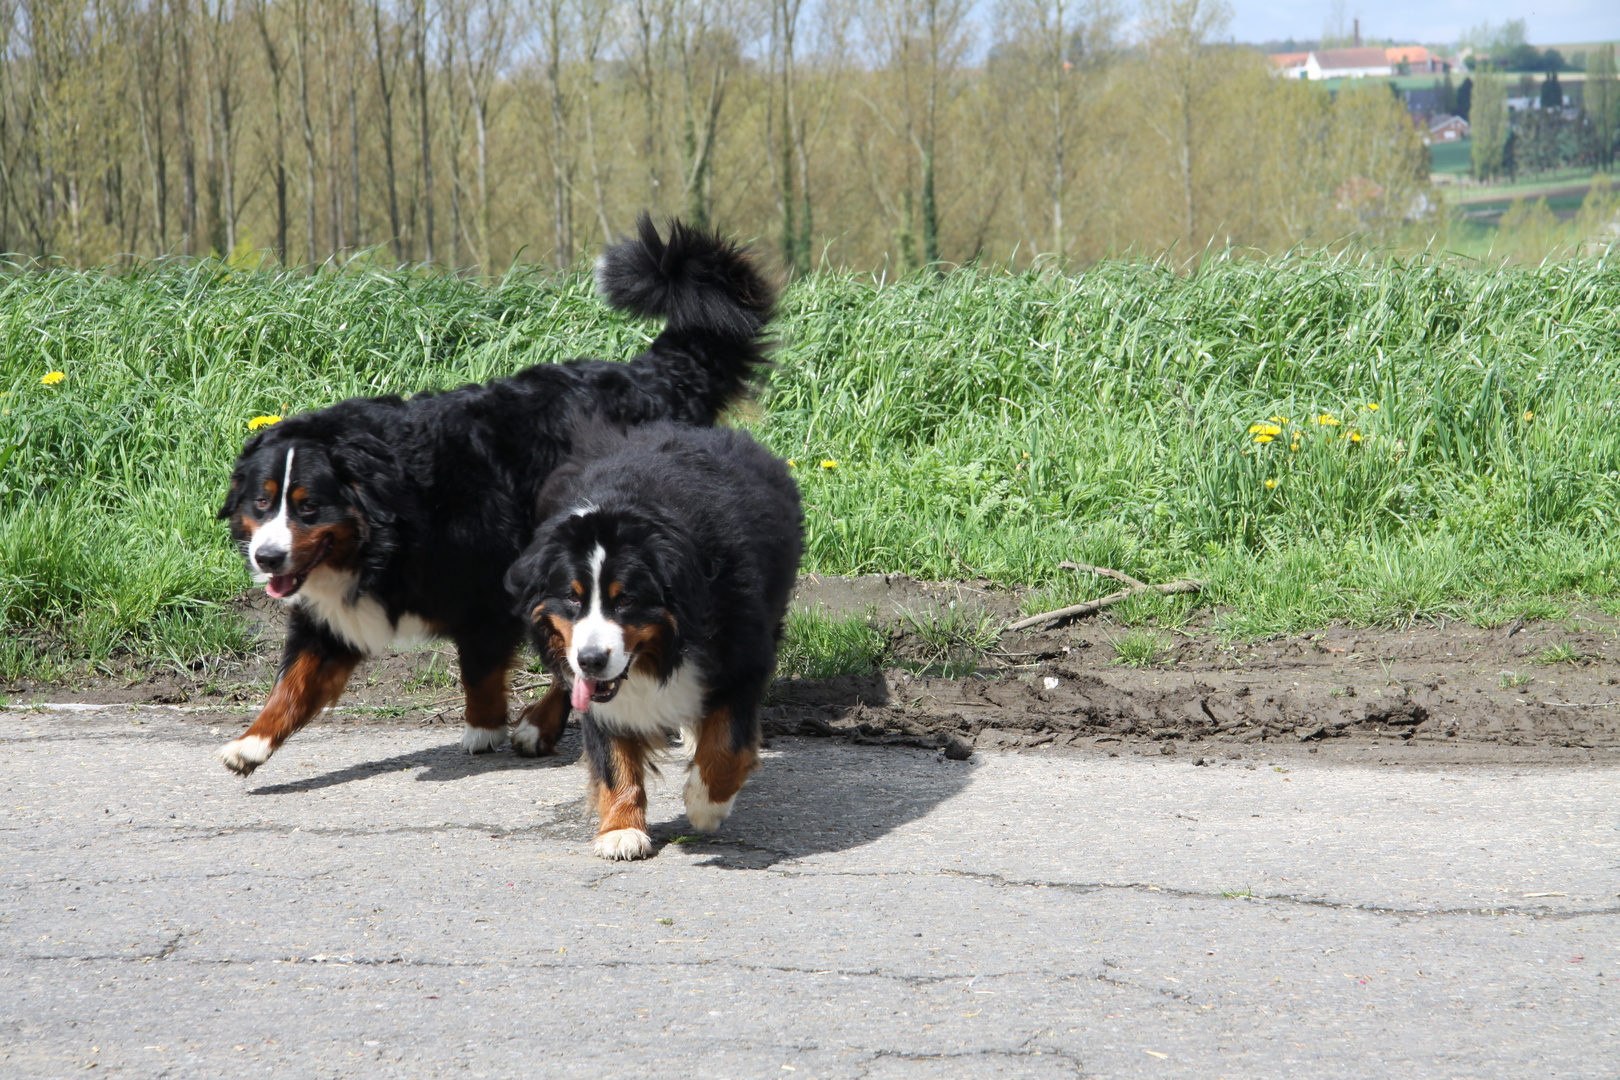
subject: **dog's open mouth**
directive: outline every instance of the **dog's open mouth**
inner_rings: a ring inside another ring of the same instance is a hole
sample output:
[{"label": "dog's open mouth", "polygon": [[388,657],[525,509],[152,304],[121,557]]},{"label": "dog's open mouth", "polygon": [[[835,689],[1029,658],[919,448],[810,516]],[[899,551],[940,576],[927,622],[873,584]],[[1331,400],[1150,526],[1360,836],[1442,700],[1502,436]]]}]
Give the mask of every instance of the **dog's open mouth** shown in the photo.
[{"label": "dog's open mouth", "polygon": [[605,703],[611,701],[617,693],[626,677],[621,675],[613,680],[602,681],[580,677],[574,682],[571,695],[571,706],[581,712],[586,711],[592,703]]},{"label": "dog's open mouth", "polygon": [[266,583],[266,592],[273,598],[285,599],[295,595],[304,584],[310,572],[322,562],[329,552],[332,540],[328,537],[322,540],[314,558],[307,564],[303,570],[295,574],[271,575]]}]

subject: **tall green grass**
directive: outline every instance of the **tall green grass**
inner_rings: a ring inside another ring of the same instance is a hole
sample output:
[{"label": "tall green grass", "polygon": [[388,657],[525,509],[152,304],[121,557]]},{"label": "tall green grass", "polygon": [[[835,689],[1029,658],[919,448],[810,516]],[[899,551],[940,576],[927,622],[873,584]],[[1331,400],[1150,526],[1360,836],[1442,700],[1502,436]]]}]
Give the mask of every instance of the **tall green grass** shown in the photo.
[{"label": "tall green grass", "polygon": [[[777,365],[759,409],[740,418],[794,465],[807,499],[807,569],[830,573],[903,572],[930,578],[980,577],[1041,587],[1043,597],[1095,589],[1057,568],[1063,559],[1115,566],[1145,579],[1202,575],[1228,629],[1249,635],[1342,619],[1395,624],[1439,616],[1486,619],[1550,596],[1610,596],[1617,565],[1612,520],[1620,490],[1620,437],[1613,419],[1620,323],[1620,270],[1595,262],[1508,269],[1287,258],[1211,264],[1189,278],[1147,263],[1108,264],[1074,277],[967,272],[881,284],[834,274],[810,278],[787,291]],[[102,663],[126,653],[186,664],[248,647],[239,624],[218,605],[248,582],[214,510],[250,417],[315,408],[348,395],[444,388],[579,354],[629,355],[656,329],[606,313],[585,277],[520,272],[490,283],[368,269],[310,277],[173,263],[122,274],[53,272],[0,275],[0,646],[0,679],[62,663]],[[1286,418],[1270,443],[1248,429]]]}]

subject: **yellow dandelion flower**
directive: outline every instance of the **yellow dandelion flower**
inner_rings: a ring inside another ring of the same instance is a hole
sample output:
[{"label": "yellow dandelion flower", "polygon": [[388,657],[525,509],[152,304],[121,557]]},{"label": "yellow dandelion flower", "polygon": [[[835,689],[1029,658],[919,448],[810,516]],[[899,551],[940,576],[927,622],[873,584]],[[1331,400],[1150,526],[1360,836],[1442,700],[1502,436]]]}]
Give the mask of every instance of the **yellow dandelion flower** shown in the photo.
[{"label": "yellow dandelion flower", "polygon": [[1022,458],[1026,460],[1030,458],[1030,454],[1027,452],[1022,452]]},{"label": "yellow dandelion flower", "polygon": [[1533,411],[1527,411],[1524,413],[1522,418],[1524,422],[1532,422],[1535,415]]},{"label": "yellow dandelion flower", "polygon": [[1254,442],[1262,444],[1273,441],[1274,437],[1272,434],[1260,434],[1255,437]]},{"label": "yellow dandelion flower", "polygon": [[41,377],[41,383],[48,386],[53,386],[62,382],[65,378],[65,373],[58,370],[47,373]]},{"label": "yellow dandelion flower", "polygon": [[792,468],[796,468],[797,466],[796,460],[792,459],[787,459],[787,463],[788,467]]},{"label": "yellow dandelion flower", "polygon": [[1324,413],[1313,418],[1313,422],[1322,426],[1339,426],[1341,422],[1331,414]]},{"label": "yellow dandelion flower", "polygon": [[1273,416],[1269,418],[1272,423],[1285,425],[1291,422],[1289,418],[1277,416]]},{"label": "yellow dandelion flower", "polygon": [[1249,429],[1249,433],[1258,435],[1273,436],[1281,434],[1282,430],[1280,426],[1273,424],[1264,424],[1259,423],[1252,425]]},{"label": "yellow dandelion flower", "polygon": [[827,470],[836,469],[839,465],[838,461],[831,459],[825,459],[820,462],[820,467]]},{"label": "yellow dandelion flower", "polygon": [[1363,437],[1359,431],[1352,431],[1343,436],[1354,444],[1362,443]]},{"label": "yellow dandelion flower", "polygon": [[1363,405],[1363,409],[1367,411],[1377,411],[1380,407],[1378,403],[1372,402]]},{"label": "yellow dandelion flower", "polygon": [[255,432],[263,428],[279,423],[283,418],[279,415],[263,415],[252,418],[248,423],[249,430]]},{"label": "yellow dandelion flower", "polygon": [[1296,440],[1290,444],[1290,452],[1297,452],[1300,447],[1300,442]]},{"label": "yellow dandelion flower", "polygon": [[1278,485],[1278,480],[1274,478],[1270,478],[1265,481],[1265,487],[1268,489],[1275,489]]}]

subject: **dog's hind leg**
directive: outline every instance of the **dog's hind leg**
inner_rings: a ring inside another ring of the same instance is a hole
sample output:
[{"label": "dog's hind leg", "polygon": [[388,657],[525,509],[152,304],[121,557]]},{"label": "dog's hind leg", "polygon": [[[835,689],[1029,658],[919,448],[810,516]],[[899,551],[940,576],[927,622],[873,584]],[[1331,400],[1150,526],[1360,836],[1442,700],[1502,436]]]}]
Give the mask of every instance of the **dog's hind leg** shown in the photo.
[{"label": "dog's hind leg", "polygon": [[508,678],[516,647],[515,641],[495,643],[458,639],[456,643],[465,695],[464,727],[460,747],[471,755],[498,749],[506,740],[508,711]]},{"label": "dog's hind leg", "polygon": [[222,747],[215,754],[227,768],[245,777],[266,761],[294,733],[322,709],[338,700],[361,655],[343,647],[328,635],[301,622],[296,616],[290,626],[284,661],[275,686],[261,712],[245,734]]},{"label": "dog's hind leg", "polygon": [[601,857],[614,860],[643,858],[653,854],[653,843],[647,832],[645,774],[651,748],[644,738],[632,736],[608,736],[587,717],[582,725],[591,772],[590,797],[599,817],[599,828],[592,851]]},{"label": "dog's hind leg", "polygon": [[512,744],[515,751],[521,755],[531,757],[552,755],[565,727],[570,707],[567,683],[554,676],[551,686],[542,698],[524,707],[520,714],[519,722],[512,734]]},{"label": "dog's hind leg", "polygon": [[704,717],[698,726],[692,764],[683,793],[688,820],[696,830],[703,832],[716,830],[732,811],[737,793],[759,761],[757,723],[736,724],[731,709],[722,707]]}]

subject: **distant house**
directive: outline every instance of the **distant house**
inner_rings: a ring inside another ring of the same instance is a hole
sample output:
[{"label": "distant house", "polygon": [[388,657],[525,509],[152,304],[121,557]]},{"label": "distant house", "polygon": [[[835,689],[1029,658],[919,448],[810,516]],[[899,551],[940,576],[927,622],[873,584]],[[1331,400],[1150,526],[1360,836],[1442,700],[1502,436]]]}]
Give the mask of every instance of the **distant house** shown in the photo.
[{"label": "distant house", "polygon": [[1460,116],[1451,115],[1435,118],[1431,123],[1429,129],[1429,141],[1434,142],[1448,142],[1467,138],[1469,134],[1469,122]]},{"label": "distant house", "polygon": [[1314,81],[1339,78],[1386,77],[1393,75],[1393,65],[1388,61],[1383,48],[1358,48],[1314,51],[1309,54],[1305,65],[1306,73],[1304,77]]},{"label": "distant house", "polygon": [[1317,80],[1351,77],[1388,77],[1394,69],[1387,59],[1383,48],[1354,48],[1335,50],[1318,50],[1302,53],[1270,54],[1268,60],[1274,73],[1283,78]]},{"label": "distant house", "polygon": [[1274,74],[1284,78],[1294,79],[1305,78],[1305,65],[1310,53],[1306,52],[1293,52],[1289,53],[1268,54],[1267,59],[1273,70]]},{"label": "distant house", "polygon": [[1433,54],[1427,48],[1420,46],[1398,46],[1384,49],[1386,62],[1396,68],[1404,64],[1409,74],[1441,73],[1449,69],[1449,64]]}]

